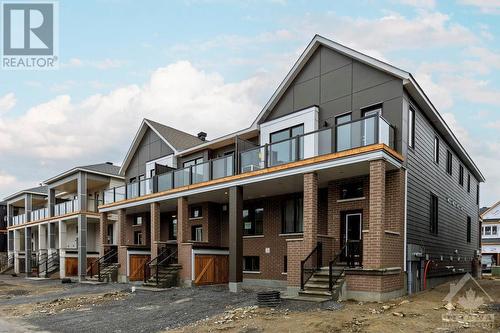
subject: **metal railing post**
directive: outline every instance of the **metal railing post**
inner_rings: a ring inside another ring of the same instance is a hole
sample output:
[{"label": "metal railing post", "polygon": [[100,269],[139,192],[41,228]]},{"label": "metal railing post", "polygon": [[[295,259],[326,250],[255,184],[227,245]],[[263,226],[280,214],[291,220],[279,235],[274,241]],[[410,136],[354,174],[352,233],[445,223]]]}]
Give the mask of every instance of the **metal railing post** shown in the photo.
[{"label": "metal railing post", "polygon": [[304,288],[304,261],[301,261],[301,268],[300,285],[302,291]]},{"label": "metal railing post", "polygon": [[269,154],[268,150],[269,144],[265,144],[264,147],[264,168],[268,168],[270,163],[269,164],[268,158],[269,160]]}]

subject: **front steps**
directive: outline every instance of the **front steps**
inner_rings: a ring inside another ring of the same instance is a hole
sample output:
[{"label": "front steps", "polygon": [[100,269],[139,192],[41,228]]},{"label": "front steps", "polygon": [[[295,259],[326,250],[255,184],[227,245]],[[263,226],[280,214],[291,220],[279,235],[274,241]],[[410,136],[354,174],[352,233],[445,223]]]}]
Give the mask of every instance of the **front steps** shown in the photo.
[{"label": "front steps", "polygon": [[182,265],[176,264],[172,264],[164,267],[162,266],[160,267],[158,273],[158,282],[157,284],[155,273],[152,268],[152,276],[142,285],[147,287],[162,288],[166,288],[173,287],[178,285],[178,273]]},{"label": "front steps", "polygon": [[104,282],[112,282],[110,281],[116,282],[117,278],[118,270],[120,266],[118,263],[112,263],[102,268],[100,272],[100,279],[99,279],[97,274],[92,277],[87,277],[87,280],[91,281]]},{"label": "front steps", "polygon": [[344,281],[344,266],[334,266],[332,271],[333,279],[335,283],[331,292],[329,289],[329,267],[322,267],[319,271],[315,272],[311,278],[306,283],[303,290],[299,290],[298,296],[293,299],[299,300],[317,302],[322,302],[330,300],[337,300]]}]

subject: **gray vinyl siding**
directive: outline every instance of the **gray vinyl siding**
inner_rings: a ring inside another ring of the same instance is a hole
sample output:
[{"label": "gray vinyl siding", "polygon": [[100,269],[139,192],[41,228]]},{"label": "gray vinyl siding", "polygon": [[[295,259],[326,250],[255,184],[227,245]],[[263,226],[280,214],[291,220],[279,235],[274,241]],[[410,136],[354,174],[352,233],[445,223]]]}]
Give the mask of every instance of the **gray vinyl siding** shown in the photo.
[{"label": "gray vinyl siding", "polygon": [[[454,251],[458,249],[458,256],[474,256],[474,250],[479,249],[479,208],[476,204],[476,190],[477,180],[471,173],[471,192],[467,193],[467,174],[471,172],[458,158],[456,153],[448,146],[444,138],[438,134],[428,120],[418,108],[414,107],[415,113],[415,149],[408,147],[407,156],[408,180],[407,233],[407,243],[423,246],[425,253],[431,256],[447,256],[454,255]],[[430,198],[431,192],[439,197],[439,206],[438,215],[439,219],[437,235],[430,233]],[[434,163],[434,139],[437,134],[440,140],[439,157],[439,164]],[[451,177],[446,171],[446,161],[448,148],[452,152],[453,160]],[[471,216],[471,242],[467,244],[467,216]],[[459,164],[464,165],[464,186],[459,185]],[[464,211],[454,206],[447,199],[450,198],[460,205],[464,207]]]},{"label": "gray vinyl siding", "polygon": [[396,149],[401,152],[402,143],[401,129],[403,113],[403,84],[401,80],[386,73],[364,64],[325,47],[320,47],[311,57],[307,63],[283,95],[276,105],[262,122],[278,118],[296,111],[315,105],[319,106],[319,127],[335,125],[335,116],[348,112],[352,112],[352,119],[358,119],[362,116],[361,109],[379,103],[383,103],[383,115],[390,123],[396,127]]},{"label": "gray vinyl siding", "polygon": [[160,158],[168,155],[173,154],[173,150],[154,132],[148,128],[141,141],[128,167],[125,172],[126,181],[129,182],[130,178],[144,175],[146,168],[146,162]]}]

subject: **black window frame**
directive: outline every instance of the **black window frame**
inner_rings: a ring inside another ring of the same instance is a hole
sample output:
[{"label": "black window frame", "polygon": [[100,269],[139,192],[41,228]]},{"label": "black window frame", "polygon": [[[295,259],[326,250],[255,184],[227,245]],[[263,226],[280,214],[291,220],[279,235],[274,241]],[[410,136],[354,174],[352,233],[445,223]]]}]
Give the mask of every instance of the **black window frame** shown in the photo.
[{"label": "black window frame", "polygon": [[[202,242],[203,242],[203,233],[204,235],[203,226],[201,225],[192,225],[191,228],[191,241]],[[197,239],[196,234],[197,236],[197,234],[196,230],[200,229],[201,231],[201,239]]]},{"label": "black window frame", "polygon": [[[351,182],[342,184],[339,195],[341,200],[357,199],[365,197],[364,196],[364,185],[362,181],[359,181],[355,182]],[[347,194],[347,191],[348,193],[350,188],[352,190],[351,194]],[[360,193],[359,189],[361,189]]]},{"label": "black window frame", "polygon": [[[296,195],[296,196],[285,199],[281,204],[281,221],[282,219],[281,232],[283,234],[288,234],[303,233],[303,196]],[[285,213],[286,205],[293,200],[293,208],[294,212],[293,223],[293,230],[288,232],[287,227],[286,215]]]},{"label": "black window frame", "polygon": [[479,205],[480,197],[480,186],[478,183],[476,186],[476,205]]},{"label": "black window frame", "polygon": [[[243,225],[243,236],[260,236],[264,234],[263,230],[264,218],[263,219],[264,211],[264,206],[262,202],[256,202],[254,203],[245,204],[243,210],[243,215],[242,219]],[[260,220],[256,220],[257,211],[261,211],[261,216]],[[249,212],[248,213],[248,221],[245,220],[245,211]],[[246,228],[246,223],[251,223],[251,228],[249,229]]]},{"label": "black window frame", "polygon": [[472,229],[471,222],[471,217],[469,216],[467,216],[467,232],[466,237],[467,243],[471,243],[471,233]]},{"label": "black window frame", "polygon": [[438,164],[439,164],[440,146],[440,142],[439,137],[435,136],[434,141],[434,147],[433,154],[434,154],[433,158],[435,163]]},{"label": "black window frame", "polygon": [[436,235],[438,235],[439,215],[439,200],[438,196],[433,193],[431,193],[430,202],[430,233]]},{"label": "black window frame", "polygon": [[415,147],[415,110],[411,107],[409,108],[408,125],[408,146],[414,149]]},{"label": "black window frame", "polygon": [[[276,142],[280,142],[285,140],[290,139],[297,136],[303,135],[305,132],[304,133],[305,128],[304,127],[304,123],[302,123],[297,125],[296,125],[270,133],[269,136],[269,143],[271,144]],[[288,137],[283,139],[278,140],[273,142],[272,138],[274,137],[272,136],[278,133],[284,132],[288,131]],[[298,128],[301,127],[302,127],[302,134],[297,135],[293,136],[292,135],[294,129]]]},{"label": "black window frame", "polygon": [[467,192],[470,193],[471,189],[470,184],[471,186],[471,178],[470,173],[468,173],[467,182]]},{"label": "black window frame", "polygon": [[[192,219],[198,219],[203,217],[203,206],[199,205],[193,205],[189,207],[189,218]],[[200,214],[201,215],[195,216],[194,212],[199,209]]]},{"label": "black window frame", "polygon": [[287,273],[288,270],[286,269],[288,268],[287,261],[287,255],[284,256],[283,267],[283,273]]},{"label": "black window frame", "polygon": [[[134,238],[134,245],[144,245],[143,243],[143,239],[142,230],[137,230],[133,232]],[[138,236],[140,237],[137,237]]]},{"label": "black window frame", "polygon": [[243,271],[246,272],[260,272],[260,256],[243,256]]},{"label": "black window frame", "polygon": [[177,240],[177,225],[178,227],[177,220],[177,216],[178,215],[174,214],[169,217],[168,225],[168,229],[169,233],[168,238],[170,240]]},{"label": "black window frame", "polygon": [[137,216],[134,216],[133,221],[133,226],[142,226],[144,222],[144,220],[143,216],[139,215],[135,215]]},{"label": "black window frame", "polygon": [[451,176],[453,173],[453,158],[452,154],[450,150],[447,150],[446,170],[446,172]]},{"label": "black window frame", "polygon": [[199,157],[183,162],[183,168],[185,168],[196,165],[201,164],[204,162],[204,158],[202,157]]},{"label": "black window frame", "polygon": [[460,164],[459,167],[459,185],[464,186],[464,168],[462,164]]}]

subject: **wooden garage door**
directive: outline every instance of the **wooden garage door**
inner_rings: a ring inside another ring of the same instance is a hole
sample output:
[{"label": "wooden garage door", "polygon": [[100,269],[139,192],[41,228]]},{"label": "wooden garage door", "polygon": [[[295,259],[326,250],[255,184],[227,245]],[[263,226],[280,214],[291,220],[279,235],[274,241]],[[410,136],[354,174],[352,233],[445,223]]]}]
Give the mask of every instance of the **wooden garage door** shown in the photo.
[{"label": "wooden garage door", "polygon": [[195,279],[194,283],[197,285],[218,284],[228,283],[229,261],[227,255],[206,255],[196,254],[195,257]]},{"label": "wooden garage door", "polygon": [[150,260],[150,256],[149,255],[145,255],[131,254],[129,257],[129,274],[130,272],[129,280],[132,281],[142,281],[144,278],[144,264]]},{"label": "wooden garage door", "polygon": [[78,276],[78,258],[74,257],[66,257],[65,260],[65,276],[69,277],[70,276]]}]

